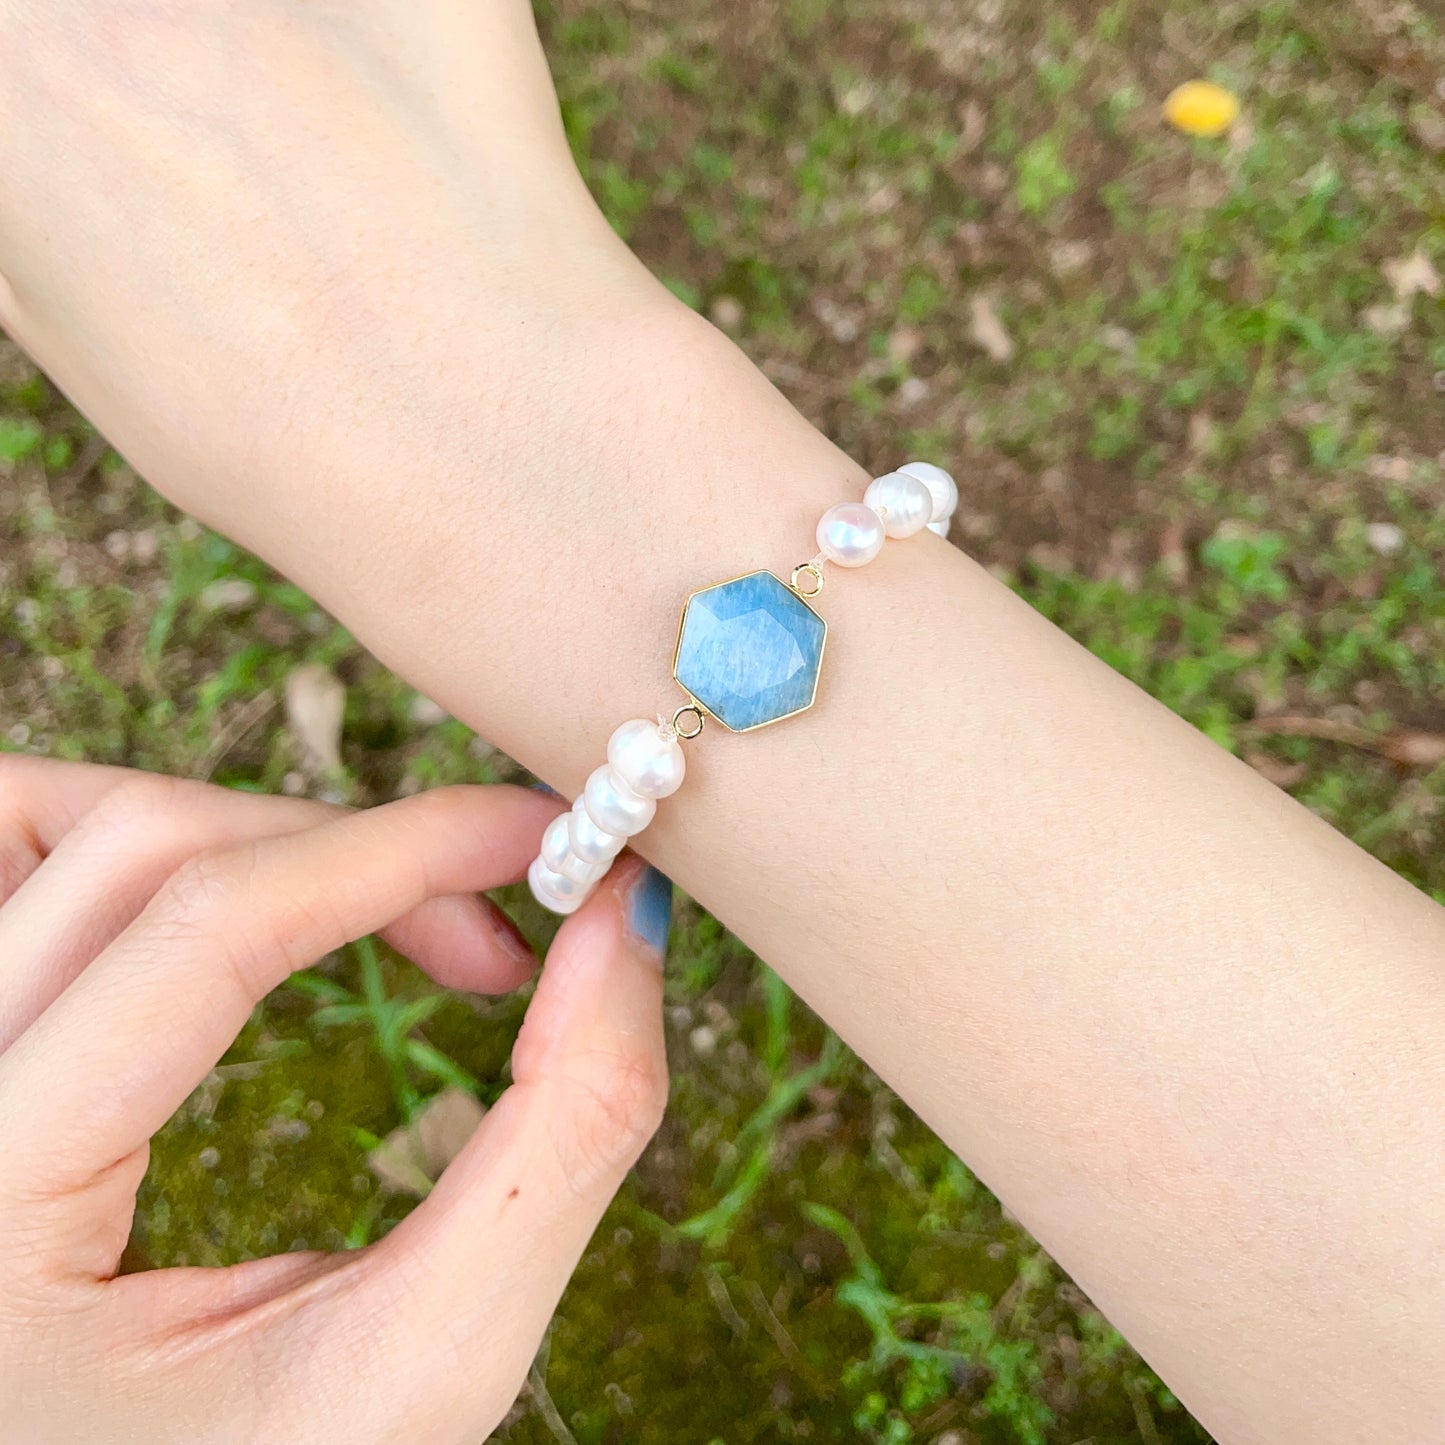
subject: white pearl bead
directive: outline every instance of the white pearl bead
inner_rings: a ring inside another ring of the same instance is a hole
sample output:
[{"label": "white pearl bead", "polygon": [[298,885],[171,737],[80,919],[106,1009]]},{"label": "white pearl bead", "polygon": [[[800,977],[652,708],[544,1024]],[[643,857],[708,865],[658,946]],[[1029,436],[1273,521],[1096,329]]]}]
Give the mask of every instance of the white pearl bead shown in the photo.
[{"label": "white pearl bead", "polygon": [[646,798],[661,799],[675,793],[684,781],[685,765],[683,749],[674,736],[664,736],[657,722],[636,718],[623,724],[612,735],[607,748],[608,761],[618,776],[635,793]]},{"label": "white pearl bead", "polygon": [[558,899],[584,898],[591,890],[591,885],[568,877],[552,869],[538,857],[529,867],[529,881],[546,893]]},{"label": "white pearl bead", "polygon": [[882,519],[871,508],[858,501],[834,505],[820,519],[816,534],[820,552],[829,560],[846,567],[859,567],[871,562],[881,550],[886,536]]},{"label": "white pearl bead", "polygon": [[587,891],[583,891],[567,896],[554,892],[548,880],[556,876],[539,858],[532,861],[528,871],[528,882],[534,898],[544,907],[557,914],[567,915],[576,911],[586,899]]},{"label": "white pearl bead", "polygon": [[865,505],[882,514],[885,531],[890,538],[907,538],[917,533],[932,520],[934,500],[929,488],[919,479],[904,472],[892,472],[874,479],[867,488],[864,498]]},{"label": "white pearl bead", "polygon": [[638,795],[619,776],[610,764],[603,764],[593,771],[587,781],[583,796],[586,812],[600,829],[610,833],[630,837],[644,830],[652,820],[656,810],[656,800]]},{"label": "white pearl bead", "polygon": [[570,855],[570,834],[568,824],[568,814],[564,813],[550,823],[543,835],[540,851],[541,860],[554,871],[560,870],[564,861]]},{"label": "white pearl bead", "polygon": [[564,877],[584,885],[589,888],[603,878],[610,871],[611,859],[595,863],[584,863],[569,849],[562,861],[553,870]]},{"label": "white pearl bead", "polygon": [[941,520],[928,523],[928,530],[941,537],[948,538],[950,534],[951,524],[951,518],[946,517]]},{"label": "white pearl bead", "polygon": [[901,472],[923,482],[932,495],[934,504],[930,522],[936,522],[947,519],[956,508],[958,500],[957,486],[949,473],[942,468],[930,463],[913,461],[899,468]]},{"label": "white pearl bead", "polygon": [[610,863],[626,844],[626,838],[598,827],[586,811],[584,797],[578,797],[569,818],[569,835],[571,852],[583,863]]}]

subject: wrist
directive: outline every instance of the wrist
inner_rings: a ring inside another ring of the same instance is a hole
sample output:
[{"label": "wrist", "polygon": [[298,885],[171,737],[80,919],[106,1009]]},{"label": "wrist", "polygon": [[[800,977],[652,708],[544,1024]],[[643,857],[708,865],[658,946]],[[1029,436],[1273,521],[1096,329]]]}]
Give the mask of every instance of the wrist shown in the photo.
[{"label": "wrist", "polygon": [[814,554],[816,519],[833,503],[862,495],[863,472],[796,413],[729,340],[646,277],[628,307],[559,308],[520,360],[466,360],[436,382],[444,400],[426,403],[446,423],[413,435],[409,417],[381,418],[354,470],[311,477],[247,541],[328,605],[378,655],[500,746],[561,782],[585,763],[620,715],[645,715],[675,695],[669,667],[679,605],[687,593],[729,574],[764,566],[784,576]]},{"label": "wrist", "polygon": [[[790,566],[812,555],[812,521],[832,502],[856,495],[863,470],[809,425],[724,334],[683,306],[628,256],[621,266],[611,257],[555,283],[546,298],[463,330],[478,340],[446,357],[424,339],[403,359],[405,406],[359,409],[348,417],[326,465],[283,465],[246,498],[246,516],[224,527],[322,597],[350,587],[352,555],[430,556],[473,581],[485,606],[509,610],[550,580],[632,588],[697,580],[690,558],[706,566],[725,556]],[[316,548],[313,526],[352,537],[359,550]]]}]

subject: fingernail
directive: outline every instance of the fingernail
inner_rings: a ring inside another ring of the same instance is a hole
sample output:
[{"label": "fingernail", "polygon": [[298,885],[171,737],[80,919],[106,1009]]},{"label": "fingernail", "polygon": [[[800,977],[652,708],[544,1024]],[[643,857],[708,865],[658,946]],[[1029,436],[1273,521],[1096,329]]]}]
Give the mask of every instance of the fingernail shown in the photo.
[{"label": "fingernail", "polygon": [[555,799],[561,800],[561,795],[544,782],[539,780],[534,782],[530,785],[533,790]]},{"label": "fingernail", "polygon": [[510,918],[499,909],[495,909],[490,916],[496,938],[503,951],[528,972],[536,968],[538,960],[535,954]]},{"label": "fingernail", "polygon": [[628,927],[636,939],[662,959],[666,955],[673,905],[673,886],[668,878],[650,865],[645,865],[630,890],[626,903]]}]

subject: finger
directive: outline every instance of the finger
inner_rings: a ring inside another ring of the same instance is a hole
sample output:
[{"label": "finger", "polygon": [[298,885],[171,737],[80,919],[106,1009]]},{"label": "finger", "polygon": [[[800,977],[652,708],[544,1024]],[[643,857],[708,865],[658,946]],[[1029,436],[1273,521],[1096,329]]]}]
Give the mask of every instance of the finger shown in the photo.
[{"label": "finger", "polygon": [[[0,957],[7,961],[0,1007],[0,1052],[4,1051],[143,908],[166,879],[195,853],[308,828],[345,810],[309,800],[271,797],[123,769],[23,760],[40,766],[25,769],[9,799],[19,816],[44,818],[32,831],[47,854],[0,911]],[[387,930],[388,940],[446,986],[497,992],[520,985],[534,971],[535,958],[512,924],[488,899],[464,895],[429,901]],[[543,826],[551,815],[544,807],[537,810]]]},{"label": "finger", "polygon": [[670,884],[629,854],[588,903],[563,925],[552,946],[513,1056],[515,1080],[423,1205],[358,1262],[359,1275],[329,1321],[308,1317],[305,1325],[323,1373],[356,1347],[355,1318],[369,1319],[369,1345],[388,1368],[352,1371],[351,1378],[391,1382],[363,1405],[372,1421],[394,1411],[377,1437],[458,1441],[482,1438],[512,1403],[568,1279],[612,1197],[660,1121],[667,1093],[662,1020],[662,956],[671,904]]},{"label": "finger", "polygon": [[[93,892],[75,891],[73,880],[57,881],[66,908],[37,907],[32,914],[51,921],[62,915],[74,921],[92,955],[131,919],[160,883],[192,853],[279,832],[296,831],[347,811],[333,804],[255,794],[123,768],[23,757],[0,757],[0,858],[5,857],[7,837],[27,876],[46,858],[64,850],[62,861],[71,863],[71,842],[85,844],[73,861],[85,872],[88,861],[112,858],[127,869],[96,880]],[[385,933],[389,941],[447,987],[496,993],[517,986],[534,972],[536,960],[515,927],[491,901],[470,895],[431,900]],[[7,912],[0,910],[0,957],[15,958],[16,935],[6,935]],[[544,827],[558,809],[539,806],[540,825]],[[86,919],[97,918],[96,926],[86,935]],[[87,836],[71,840],[78,829]]]},{"label": "finger", "polygon": [[[8,960],[0,1009],[1,1053],[139,913],[165,880],[195,853],[307,828],[344,810],[308,800],[271,797],[118,769],[100,769],[94,780],[98,797],[53,846],[44,865],[32,873],[0,913],[0,956]],[[387,930],[388,940],[446,986],[493,992],[516,987],[532,973],[536,961],[513,925],[488,899],[467,895],[429,901]],[[78,802],[84,789],[73,785],[70,799]]]},{"label": "finger", "polygon": [[148,1141],[225,1051],[259,1000],[293,971],[351,940],[374,932],[433,898],[494,887],[522,876],[553,806],[527,788],[446,788],[367,811],[335,817],[310,830],[254,840],[189,859],[136,918],[0,1059],[0,1125],[8,1155],[7,1180],[31,1196],[76,1189]]},{"label": "finger", "polygon": [[111,788],[134,775],[128,769],[57,761],[23,755],[0,754],[0,906],[4,903],[40,865],[74,824]]}]

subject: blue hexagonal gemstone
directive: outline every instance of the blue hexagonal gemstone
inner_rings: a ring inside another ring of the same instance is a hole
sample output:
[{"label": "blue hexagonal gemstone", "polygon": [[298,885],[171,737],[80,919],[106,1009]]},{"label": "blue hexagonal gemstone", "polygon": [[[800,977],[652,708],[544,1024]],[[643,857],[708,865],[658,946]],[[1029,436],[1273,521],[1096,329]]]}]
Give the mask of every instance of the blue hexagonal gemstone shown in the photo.
[{"label": "blue hexagonal gemstone", "polygon": [[730,730],[743,731],[773,722],[809,707],[814,700],[826,631],[824,620],[781,580],[767,571],[758,571],[692,594],[685,605],[674,665],[674,677],[693,698]]}]

